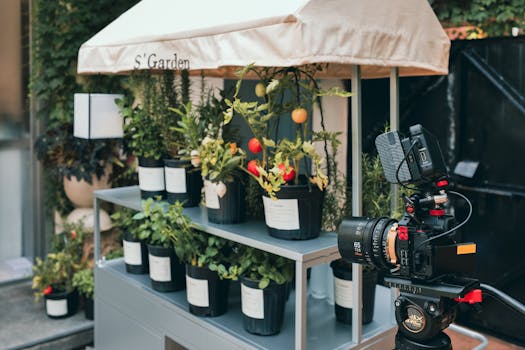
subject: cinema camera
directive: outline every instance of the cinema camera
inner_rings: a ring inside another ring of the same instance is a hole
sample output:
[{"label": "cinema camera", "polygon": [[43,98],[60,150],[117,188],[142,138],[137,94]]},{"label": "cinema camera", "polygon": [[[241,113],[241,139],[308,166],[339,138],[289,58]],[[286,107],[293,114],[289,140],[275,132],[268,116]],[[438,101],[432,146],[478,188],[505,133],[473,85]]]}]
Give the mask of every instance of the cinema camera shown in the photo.
[{"label": "cinema camera", "polygon": [[[345,219],[339,229],[338,239],[339,251],[345,260],[355,263],[371,265],[385,272],[384,282],[386,286],[399,288],[400,295],[395,302],[395,314],[399,328],[396,338],[396,349],[451,349],[450,338],[441,331],[454,321],[458,303],[465,302],[473,304],[481,301],[481,292],[478,281],[463,276],[474,268],[476,248],[475,243],[459,243],[456,230],[468,221],[472,213],[472,205],[466,197],[449,189],[449,177],[437,139],[420,125],[410,127],[410,136],[402,139],[396,130],[379,135],[375,140],[386,180],[391,183],[396,183],[413,192],[410,196],[402,195],[406,211],[399,221],[387,217],[373,218],[356,217]],[[448,194],[460,196],[468,205],[470,210],[466,219],[456,226],[453,215],[447,214]]]}]

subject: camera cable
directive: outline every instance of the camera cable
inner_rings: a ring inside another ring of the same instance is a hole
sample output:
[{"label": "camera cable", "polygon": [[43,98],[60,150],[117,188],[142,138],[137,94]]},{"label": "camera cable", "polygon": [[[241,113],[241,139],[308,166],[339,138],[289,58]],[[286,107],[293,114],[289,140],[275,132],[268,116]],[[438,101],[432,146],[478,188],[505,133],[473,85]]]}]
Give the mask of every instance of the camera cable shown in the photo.
[{"label": "camera cable", "polygon": [[448,235],[452,233],[458,229],[466,224],[470,219],[472,215],[473,211],[472,204],[468,198],[462,194],[454,191],[447,191],[448,193],[453,194],[460,197],[465,200],[469,207],[469,212],[467,216],[461,223],[450,229],[442,233],[427,239],[423,241],[418,245],[416,247],[414,250],[416,252],[422,246],[427,243],[431,241]]},{"label": "camera cable", "polygon": [[522,303],[503,292],[487,284],[481,283],[480,286],[484,293],[491,296],[495,299],[507,306],[516,311],[525,317],[525,307]]}]

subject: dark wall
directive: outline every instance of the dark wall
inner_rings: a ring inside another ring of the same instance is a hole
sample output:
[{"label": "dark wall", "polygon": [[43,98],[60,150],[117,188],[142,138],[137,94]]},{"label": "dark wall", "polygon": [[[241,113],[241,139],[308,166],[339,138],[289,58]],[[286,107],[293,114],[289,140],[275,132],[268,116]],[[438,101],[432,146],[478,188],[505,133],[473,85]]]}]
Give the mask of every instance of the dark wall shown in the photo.
[{"label": "dark wall", "polygon": [[[525,238],[521,223],[521,216],[525,214],[525,37],[452,42],[448,76],[436,77],[400,78],[400,114],[401,130],[407,131],[408,126],[419,123],[438,137],[446,160],[452,173],[458,161],[468,160],[480,163],[473,179],[455,175],[456,189],[471,198],[474,210],[472,218],[462,231],[463,241],[475,241],[478,245],[477,257],[478,263],[473,276],[506,292],[525,303],[525,263],[523,257]],[[481,313],[468,308],[462,312],[461,318],[464,323],[491,331],[515,341],[525,343],[525,321],[514,312],[487,298],[483,303]],[[389,117],[389,83],[387,79],[363,81],[363,122],[364,152],[374,153],[374,139],[382,130]],[[466,215],[466,208],[460,201],[455,204],[457,220],[462,220]]]}]

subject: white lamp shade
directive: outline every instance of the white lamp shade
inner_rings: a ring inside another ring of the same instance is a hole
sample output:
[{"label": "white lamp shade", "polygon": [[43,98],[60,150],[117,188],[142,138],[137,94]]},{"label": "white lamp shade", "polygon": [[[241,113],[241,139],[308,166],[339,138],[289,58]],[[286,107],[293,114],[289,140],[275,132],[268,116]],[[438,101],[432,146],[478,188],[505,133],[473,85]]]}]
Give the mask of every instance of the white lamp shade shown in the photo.
[{"label": "white lamp shade", "polygon": [[74,96],[74,136],[79,138],[90,139],[123,138],[123,120],[119,113],[119,109],[115,102],[115,99],[122,98],[122,94],[102,94],[76,93]]}]

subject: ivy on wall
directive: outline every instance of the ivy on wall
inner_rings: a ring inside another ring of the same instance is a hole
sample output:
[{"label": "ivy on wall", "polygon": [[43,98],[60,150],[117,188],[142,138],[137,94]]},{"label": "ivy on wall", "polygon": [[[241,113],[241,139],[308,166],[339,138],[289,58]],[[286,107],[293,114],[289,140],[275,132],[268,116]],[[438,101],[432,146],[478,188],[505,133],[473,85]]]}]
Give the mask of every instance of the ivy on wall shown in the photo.
[{"label": "ivy on wall", "polygon": [[[78,50],[83,43],[136,3],[139,0],[35,0],[33,4],[32,19],[32,73],[29,91],[36,102],[38,116],[43,122],[45,129],[37,141],[36,146],[39,157],[43,162],[46,173],[46,209],[55,209],[63,215],[73,209],[62,189],[62,176],[72,174],[78,178],[91,179],[91,175],[84,173],[100,161],[111,161],[112,153],[100,150],[115,149],[116,141],[75,139],[72,134],[73,112],[73,93],[83,92],[102,93],[117,93],[122,91],[126,78],[121,76],[80,76],[76,74]],[[114,176],[117,172],[114,167]]]},{"label": "ivy on wall", "polygon": [[522,34],[525,29],[525,0],[431,0],[430,2],[440,21],[446,26],[453,26],[472,25],[481,28],[489,36],[509,36],[513,27],[517,27],[521,29]]}]

